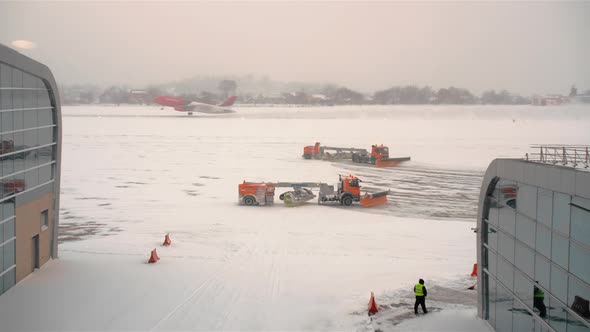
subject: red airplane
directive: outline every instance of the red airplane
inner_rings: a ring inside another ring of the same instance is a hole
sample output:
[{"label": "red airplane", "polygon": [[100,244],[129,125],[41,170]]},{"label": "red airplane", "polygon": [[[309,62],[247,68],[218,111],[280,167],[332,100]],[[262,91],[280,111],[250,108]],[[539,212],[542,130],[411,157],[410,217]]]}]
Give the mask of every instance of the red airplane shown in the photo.
[{"label": "red airplane", "polygon": [[204,103],[196,102],[184,99],[167,96],[159,96],[153,100],[158,104],[167,107],[173,107],[177,111],[186,112],[192,116],[193,112],[210,113],[230,113],[235,112],[227,107],[232,106],[237,98],[237,96],[232,96],[222,103],[218,105],[213,105]]}]

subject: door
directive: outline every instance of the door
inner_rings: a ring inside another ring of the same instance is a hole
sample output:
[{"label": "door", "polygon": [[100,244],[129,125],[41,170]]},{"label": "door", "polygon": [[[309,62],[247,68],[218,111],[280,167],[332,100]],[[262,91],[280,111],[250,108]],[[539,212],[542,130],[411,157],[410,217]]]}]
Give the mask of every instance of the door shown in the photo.
[{"label": "door", "polygon": [[32,261],[32,271],[34,271],[34,269],[39,268],[39,235],[37,235],[32,238],[32,256],[33,254]]}]

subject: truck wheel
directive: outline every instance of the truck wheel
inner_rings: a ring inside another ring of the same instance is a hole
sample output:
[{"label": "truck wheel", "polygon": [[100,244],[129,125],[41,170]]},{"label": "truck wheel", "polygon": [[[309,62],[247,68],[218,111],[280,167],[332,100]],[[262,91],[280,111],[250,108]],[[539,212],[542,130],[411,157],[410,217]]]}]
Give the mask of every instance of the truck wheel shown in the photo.
[{"label": "truck wheel", "polygon": [[341,203],[342,201],[342,204],[346,206],[350,206],[352,203],[353,202],[352,197],[348,196],[344,196],[346,197],[343,197]]},{"label": "truck wheel", "polygon": [[246,206],[250,206],[254,205],[255,201],[255,199],[253,197],[249,196],[244,198],[244,203]]},{"label": "truck wheel", "polygon": [[286,194],[282,193],[284,194],[280,194],[279,198],[280,200],[284,200],[284,195]]}]

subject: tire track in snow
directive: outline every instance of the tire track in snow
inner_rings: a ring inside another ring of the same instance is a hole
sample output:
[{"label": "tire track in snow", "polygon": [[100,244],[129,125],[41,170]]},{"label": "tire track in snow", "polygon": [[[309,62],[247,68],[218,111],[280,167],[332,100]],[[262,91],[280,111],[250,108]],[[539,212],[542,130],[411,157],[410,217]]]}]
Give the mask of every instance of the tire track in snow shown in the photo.
[{"label": "tire track in snow", "polygon": [[416,217],[432,219],[456,219],[472,221],[476,217],[477,203],[484,171],[474,170],[460,170],[448,168],[442,168],[414,162],[409,162],[399,166],[390,168],[379,168],[348,163],[333,163],[333,166],[340,168],[342,174],[356,174],[362,181],[362,193],[389,190],[393,191],[387,205],[369,209],[363,209],[363,212],[384,214],[408,217]]},{"label": "tire track in snow", "polygon": [[226,264],[225,266],[219,269],[212,273],[209,277],[190,293],[190,295],[184,299],[169,312],[156,323],[149,331],[155,331],[160,325],[162,323],[169,319],[173,315],[183,306],[193,299],[197,295],[198,295],[201,290],[209,286],[212,281],[225,270],[227,270],[232,264]]}]

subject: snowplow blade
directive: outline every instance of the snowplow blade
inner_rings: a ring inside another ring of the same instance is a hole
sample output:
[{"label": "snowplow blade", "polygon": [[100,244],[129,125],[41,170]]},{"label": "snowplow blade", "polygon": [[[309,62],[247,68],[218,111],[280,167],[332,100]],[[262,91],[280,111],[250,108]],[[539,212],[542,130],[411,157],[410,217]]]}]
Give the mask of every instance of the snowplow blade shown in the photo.
[{"label": "snowplow blade", "polygon": [[370,207],[387,203],[387,195],[391,193],[390,192],[389,190],[387,191],[370,194],[366,194],[361,198],[360,202],[362,206],[366,207]]},{"label": "snowplow blade", "polygon": [[397,158],[389,158],[379,159],[375,161],[375,165],[378,167],[391,167],[396,166],[402,162],[411,160],[410,159],[410,157],[401,157]]}]

